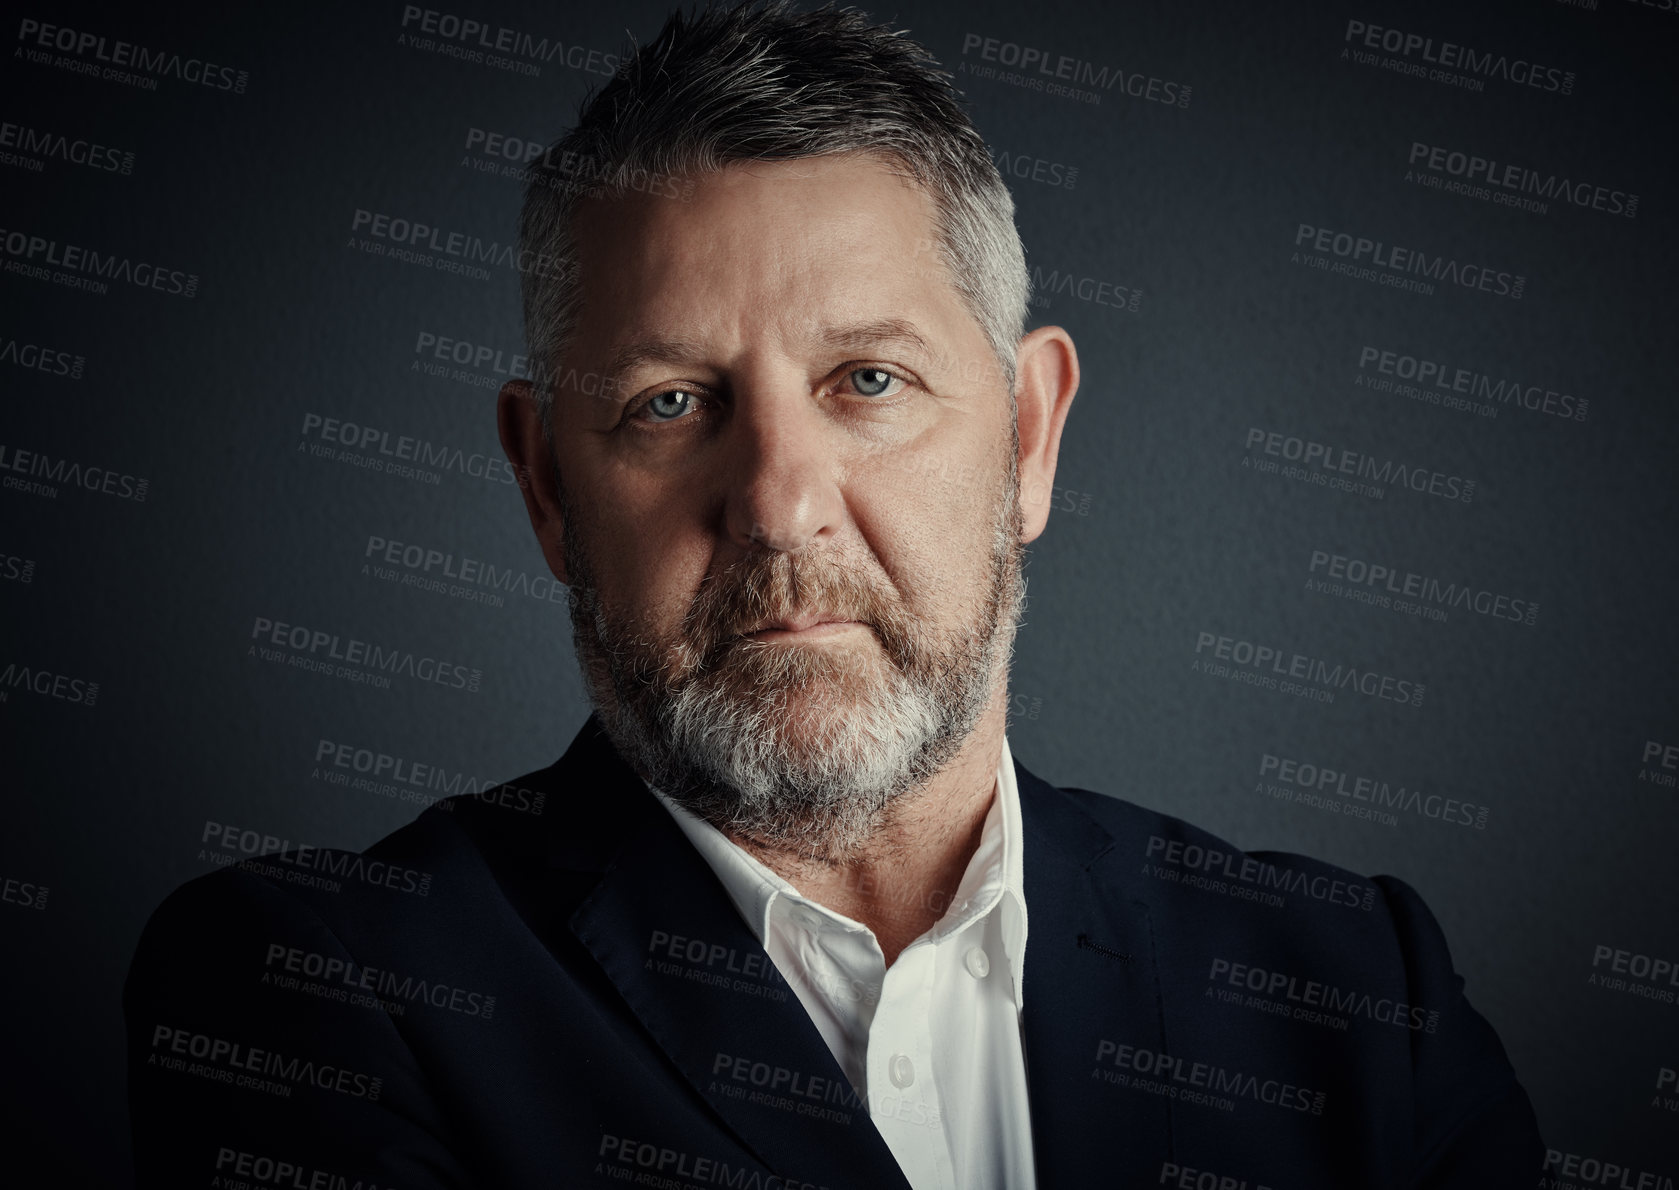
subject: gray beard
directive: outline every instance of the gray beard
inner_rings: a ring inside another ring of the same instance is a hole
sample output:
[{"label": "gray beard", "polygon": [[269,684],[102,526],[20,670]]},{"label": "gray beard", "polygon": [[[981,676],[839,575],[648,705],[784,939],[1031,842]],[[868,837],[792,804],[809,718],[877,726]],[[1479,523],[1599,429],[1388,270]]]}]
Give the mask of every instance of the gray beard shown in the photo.
[{"label": "gray beard", "polygon": [[[924,787],[960,750],[1005,680],[1025,596],[1017,480],[1011,450],[1009,473],[994,516],[990,573],[980,604],[945,641],[935,641],[896,599],[832,557],[759,551],[704,580],[674,644],[663,644],[615,618],[598,597],[570,504],[561,489],[574,642],[589,691],[609,739],[650,785],[725,833],[821,862],[844,862],[870,842],[891,804]],[[861,655],[849,649],[776,645],[739,637],[763,621],[812,607],[841,612],[873,628],[884,648]]]}]

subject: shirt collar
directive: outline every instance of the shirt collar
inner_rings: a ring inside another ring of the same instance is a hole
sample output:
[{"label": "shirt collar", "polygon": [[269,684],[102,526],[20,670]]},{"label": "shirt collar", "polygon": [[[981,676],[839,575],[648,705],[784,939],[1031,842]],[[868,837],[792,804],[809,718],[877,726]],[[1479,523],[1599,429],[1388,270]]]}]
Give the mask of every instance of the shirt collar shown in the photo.
[{"label": "shirt collar", "polygon": [[[1008,954],[1016,1003],[1022,1005],[1023,965],[1027,925],[1023,872],[1023,830],[1018,785],[1011,750],[1006,737],[1002,741],[993,802],[983,826],[981,840],[958,887],[954,902],[933,930],[935,938],[968,915],[967,904],[990,899],[990,891],[1000,884],[1000,895],[990,911],[1000,912],[1003,943]],[[779,899],[807,912],[815,912],[838,928],[860,930],[866,927],[802,895],[796,888],[712,825],[671,800],[662,790],[648,786],[723,884],[726,893],[761,945],[768,935],[771,910]]]}]

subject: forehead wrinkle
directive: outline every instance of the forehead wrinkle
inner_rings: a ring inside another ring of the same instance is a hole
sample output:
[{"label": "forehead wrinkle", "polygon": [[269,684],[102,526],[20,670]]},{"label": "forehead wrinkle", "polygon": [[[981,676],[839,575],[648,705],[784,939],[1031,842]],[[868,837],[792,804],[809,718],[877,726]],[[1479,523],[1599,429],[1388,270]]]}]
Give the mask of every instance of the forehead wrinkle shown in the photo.
[{"label": "forehead wrinkle", "polygon": [[815,341],[851,353],[866,347],[881,345],[895,345],[909,347],[930,358],[934,353],[926,338],[907,320],[899,318],[884,318],[867,322],[843,326],[828,326],[817,329],[813,337]]},{"label": "forehead wrinkle", "polygon": [[652,335],[638,338],[621,345],[606,362],[605,373],[608,377],[619,377],[647,363],[692,364],[702,362],[708,354],[707,349],[696,341],[676,336]]},{"label": "forehead wrinkle", "polygon": [[[935,354],[927,339],[909,321],[899,318],[884,318],[867,322],[840,326],[824,326],[813,329],[807,338],[810,344],[840,351],[847,354],[858,353],[867,348],[885,345],[908,347],[929,358]],[[712,352],[703,344],[693,339],[655,334],[634,339],[620,346],[605,364],[605,375],[614,378],[622,376],[646,364],[698,365],[712,362]]]}]

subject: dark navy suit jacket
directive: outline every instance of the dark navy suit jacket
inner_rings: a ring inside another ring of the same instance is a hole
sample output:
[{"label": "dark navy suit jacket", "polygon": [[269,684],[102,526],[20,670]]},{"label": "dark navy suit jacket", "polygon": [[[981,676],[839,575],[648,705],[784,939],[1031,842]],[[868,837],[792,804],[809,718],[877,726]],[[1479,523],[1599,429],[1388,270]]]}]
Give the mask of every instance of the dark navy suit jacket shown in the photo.
[{"label": "dark navy suit jacket", "polygon": [[[894,1159],[810,1020],[697,852],[591,720],[557,764],[486,795],[450,798],[360,855],[302,849],[194,879],[167,899],[146,927],[125,988],[134,1151],[141,1186],[363,1188],[652,1186],[776,1190],[906,1187]],[[1241,852],[1188,824],[1103,795],[1052,787],[1018,766],[1029,926],[1024,981],[1024,1043],[1038,1187],[1196,1186],[1221,1188],[1532,1187],[1544,1158],[1530,1106],[1490,1025],[1467,1004],[1436,922],[1414,892],[1394,878],[1363,879],[1300,856]]]}]

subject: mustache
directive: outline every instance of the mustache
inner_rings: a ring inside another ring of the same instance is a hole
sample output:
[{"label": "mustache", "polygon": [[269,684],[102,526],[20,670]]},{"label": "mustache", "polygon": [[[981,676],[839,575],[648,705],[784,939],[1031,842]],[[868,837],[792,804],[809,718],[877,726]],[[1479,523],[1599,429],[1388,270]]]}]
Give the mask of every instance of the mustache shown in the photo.
[{"label": "mustache", "polygon": [[913,619],[896,595],[869,579],[859,567],[828,555],[800,558],[789,553],[767,551],[752,554],[704,577],[681,626],[683,636],[698,657],[701,671],[712,668],[746,635],[771,622],[811,613],[863,623],[873,629],[895,662],[909,657],[913,635]]}]

